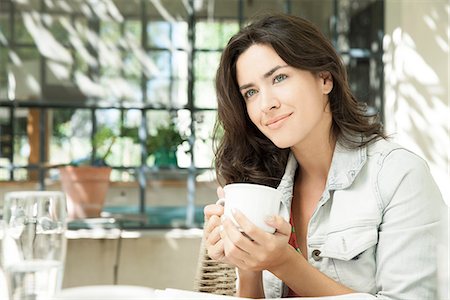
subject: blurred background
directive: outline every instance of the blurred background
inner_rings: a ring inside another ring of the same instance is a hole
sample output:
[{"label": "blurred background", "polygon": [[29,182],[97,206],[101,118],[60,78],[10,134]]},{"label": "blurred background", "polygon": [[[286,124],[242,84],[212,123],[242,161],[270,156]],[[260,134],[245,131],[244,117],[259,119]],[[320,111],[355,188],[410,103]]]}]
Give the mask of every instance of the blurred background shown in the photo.
[{"label": "blurred background", "polygon": [[397,141],[425,158],[447,202],[449,198],[450,111],[449,106],[449,2],[444,0],[101,0],[0,0],[0,208],[4,193],[14,190],[61,190],[61,168],[71,165],[95,165],[104,160],[112,170],[101,215],[95,218],[76,218],[69,225],[69,244],[65,278],[65,287],[89,284],[139,284],[156,288],[173,287],[192,289],[203,221],[203,206],[216,201],[216,183],[213,166],[212,135],[217,105],[214,89],[214,78],[221,52],[230,38],[255,15],[266,12],[283,12],[308,18],[332,41],[346,65],[352,90],[360,101],[368,104],[370,113],[379,113],[388,133]]}]

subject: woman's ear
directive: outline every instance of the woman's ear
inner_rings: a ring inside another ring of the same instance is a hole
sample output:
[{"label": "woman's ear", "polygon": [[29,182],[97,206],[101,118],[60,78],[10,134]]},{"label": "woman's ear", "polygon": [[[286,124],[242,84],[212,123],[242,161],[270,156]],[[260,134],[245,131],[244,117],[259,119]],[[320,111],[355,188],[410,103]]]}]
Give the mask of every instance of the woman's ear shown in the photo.
[{"label": "woman's ear", "polygon": [[333,88],[333,78],[330,72],[326,71],[319,73],[319,76],[322,80],[322,89],[324,94],[329,94]]}]

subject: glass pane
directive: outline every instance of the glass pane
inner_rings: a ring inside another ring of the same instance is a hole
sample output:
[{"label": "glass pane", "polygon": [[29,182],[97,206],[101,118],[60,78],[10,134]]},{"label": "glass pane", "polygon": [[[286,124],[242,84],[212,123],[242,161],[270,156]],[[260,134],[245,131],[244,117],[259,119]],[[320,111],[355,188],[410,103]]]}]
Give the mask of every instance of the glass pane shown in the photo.
[{"label": "glass pane", "polygon": [[172,46],[176,48],[185,49],[187,49],[189,45],[188,40],[188,23],[185,21],[181,21],[177,20],[177,22],[172,22]]},{"label": "glass pane", "polygon": [[211,79],[215,78],[216,72],[220,59],[220,52],[198,52],[195,56],[194,69],[195,75],[195,79],[203,80],[206,79]]},{"label": "glass pane", "polygon": [[6,108],[0,108],[0,159],[6,159],[6,162],[9,164],[12,156],[13,146],[12,128],[10,122],[10,109]]},{"label": "glass pane", "polygon": [[228,21],[214,21],[208,20],[206,21],[200,21],[196,23],[196,40],[195,42],[196,48],[205,49],[219,49],[224,48],[231,36],[236,33],[239,29],[239,25],[236,20]]},{"label": "glass pane", "polygon": [[138,20],[125,20],[124,29],[126,39],[133,42],[136,45],[140,45],[141,43],[142,26],[140,21]]},{"label": "glass pane", "polygon": [[120,27],[120,23],[118,23],[114,21],[101,21],[100,26],[100,39],[103,41],[107,41],[112,43],[116,45],[118,45],[121,40],[122,36],[121,30]]},{"label": "glass pane", "polygon": [[89,66],[86,59],[88,57],[81,55],[77,50],[75,53],[75,58],[74,71],[78,71],[84,74],[87,74],[89,69]]},{"label": "glass pane", "polygon": [[172,77],[177,78],[183,79],[187,79],[188,77],[187,72],[188,74],[188,56],[187,52],[183,51],[174,51],[172,57]]},{"label": "glass pane", "polygon": [[171,86],[172,91],[171,95],[171,99],[172,101],[170,104],[171,107],[178,108],[185,107],[188,103],[188,81],[186,80],[173,80]]},{"label": "glass pane", "polygon": [[177,111],[177,117],[176,121],[177,127],[182,135],[186,139],[178,148],[177,152],[177,156],[178,166],[181,168],[187,168],[191,166],[191,154],[189,142],[188,143],[187,138],[191,133],[191,125],[192,119],[191,121],[192,116],[191,111],[186,109],[182,109]]},{"label": "glass pane", "polygon": [[201,21],[196,23],[195,29],[196,31],[195,38],[195,44],[197,48],[204,49],[218,49],[221,45],[220,41],[221,29],[221,24],[218,22],[207,21],[205,22]]},{"label": "glass pane", "polygon": [[[97,132],[107,129],[105,128],[112,130],[113,134],[112,138],[107,139],[104,144],[98,146],[97,153],[100,157],[104,158],[107,164],[111,166],[136,166],[140,164],[140,146],[131,136],[120,136],[123,126],[128,126],[129,128],[138,126],[141,118],[140,112],[136,110],[131,110],[126,113],[116,109],[100,109],[96,111],[97,121]],[[131,119],[130,121],[126,122],[127,119]]]},{"label": "glass pane", "polygon": [[6,43],[5,42],[9,40],[10,40],[10,23],[9,6],[10,6],[8,2],[4,3],[2,3],[2,7],[4,4],[5,6],[0,12],[0,46],[1,44],[5,45]]},{"label": "glass pane", "polygon": [[8,93],[10,99],[26,100],[33,99],[37,99],[41,97],[42,89],[41,89],[40,66],[39,54],[36,48],[32,47],[33,48],[19,48],[16,53],[10,51],[9,55],[11,63],[8,64],[8,71],[11,76],[9,79],[14,80],[9,82],[9,89]]},{"label": "glass pane", "polygon": [[136,56],[131,53],[127,52],[129,53],[126,53],[123,59],[123,69],[124,75],[138,78],[141,74],[142,70],[141,71],[141,66],[138,59],[137,60]]},{"label": "glass pane", "polygon": [[213,166],[213,161],[214,155],[212,149],[212,142],[213,130],[216,118],[216,112],[205,111],[195,113],[194,118],[195,125],[196,131],[196,137],[194,149],[194,156],[195,166],[201,168],[209,168]]},{"label": "glass pane", "polygon": [[74,69],[80,71],[85,74],[87,74],[88,66],[90,66],[93,68],[98,68],[98,62],[95,56],[93,48],[92,43],[95,43],[95,48],[98,48],[98,43],[94,41],[99,37],[93,33],[92,29],[89,28],[87,19],[79,18],[75,18],[74,25],[70,24],[65,24],[69,29],[71,33],[70,37],[70,41],[71,45],[74,49],[75,60]]},{"label": "glass pane", "polygon": [[[173,158],[178,156],[183,138],[186,134],[182,132],[183,126],[183,119],[179,119],[175,112],[163,111],[147,111],[148,132],[149,134],[147,141],[147,150],[149,157],[147,160],[147,165],[154,166],[166,167],[170,166],[174,167],[178,166],[177,159]],[[165,157],[168,153],[170,157]]]},{"label": "glass pane", "polygon": [[8,77],[7,73],[8,59],[8,53],[9,51],[7,49],[0,46],[0,99],[5,100],[3,99],[8,99]]},{"label": "glass pane", "polygon": [[9,181],[10,179],[10,172],[7,168],[9,165],[9,161],[5,159],[0,159],[0,181]]},{"label": "glass pane", "polygon": [[62,24],[66,24],[70,22],[69,18],[65,16],[52,15],[45,18],[48,20],[50,24],[48,25],[49,31],[57,41],[58,41],[64,45],[68,45],[69,39],[69,34],[64,25]]},{"label": "glass pane", "polygon": [[111,130],[112,136],[104,140],[104,143],[97,145],[96,155],[103,160],[110,166],[120,166],[121,157],[120,156],[120,149],[118,149],[116,140],[120,133],[120,111],[113,109],[99,109],[95,111],[97,122],[96,134],[101,134],[107,130]]},{"label": "glass pane", "polygon": [[86,163],[90,161],[92,148],[91,142],[92,120],[91,111],[87,109],[54,109],[52,114],[53,124],[53,128],[51,142],[52,151],[50,157],[50,162],[55,164],[60,163],[76,162],[81,163]]},{"label": "glass pane", "polygon": [[151,51],[149,54],[151,60],[156,67],[158,69],[150,75],[154,78],[169,78],[171,74],[171,56],[169,51],[158,51],[154,50],[156,51]]},{"label": "glass pane", "polygon": [[116,78],[116,81],[111,84],[119,84],[115,87],[117,99],[121,99],[121,100],[130,104],[131,105],[135,105],[139,106],[142,102],[142,91],[141,86],[140,79],[132,78]]},{"label": "glass pane", "polygon": [[147,28],[147,32],[149,45],[153,47],[164,48],[169,48],[171,43],[170,40],[170,25],[168,22],[160,21],[152,21],[148,23]]},{"label": "glass pane", "polygon": [[26,169],[17,169],[13,171],[14,176],[14,180],[16,181],[20,181],[33,180],[32,176],[28,174],[33,172],[34,171],[29,171]]},{"label": "glass pane", "polygon": [[98,54],[101,66],[102,66],[102,75],[109,76],[119,76],[121,72],[119,71],[123,68],[122,63],[122,54],[119,46],[122,40],[122,35],[120,29],[120,25],[121,24],[109,21],[107,22],[101,22],[100,29],[100,39],[98,42]]},{"label": "glass pane", "polygon": [[231,20],[223,23],[222,24],[221,41],[220,44],[221,48],[224,48],[232,36],[239,31],[239,23],[235,20]]},{"label": "glass pane", "polygon": [[50,147],[49,152],[49,160],[50,164],[69,164],[73,158],[70,154],[71,141],[70,140],[73,134],[70,122],[75,112],[75,109],[48,109],[49,119],[51,122],[51,132],[49,140]]},{"label": "glass pane", "polygon": [[170,80],[166,79],[156,79],[147,81],[147,103],[152,105],[156,107],[167,107],[170,103]]},{"label": "glass pane", "polygon": [[23,43],[34,44],[34,41],[27,28],[26,28],[22,18],[20,14],[16,14],[15,17],[14,36],[16,43]]},{"label": "glass pane", "polygon": [[[38,162],[39,152],[39,139],[36,116],[37,115],[36,110],[33,114],[32,110],[24,109],[16,109],[15,112],[14,127],[13,148],[14,152],[13,156],[14,164],[19,165],[25,165],[29,163],[29,160],[32,161]],[[32,124],[31,120],[33,120],[32,115],[36,121]],[[29,119],[31,124],[28,124]]]},{"label": "glass pane", "polygon": [[195,107],[200,108],[217,108],[217,100],[215,91],[215,87],[214,80],[196,80],[194,87],[194,99]]}]

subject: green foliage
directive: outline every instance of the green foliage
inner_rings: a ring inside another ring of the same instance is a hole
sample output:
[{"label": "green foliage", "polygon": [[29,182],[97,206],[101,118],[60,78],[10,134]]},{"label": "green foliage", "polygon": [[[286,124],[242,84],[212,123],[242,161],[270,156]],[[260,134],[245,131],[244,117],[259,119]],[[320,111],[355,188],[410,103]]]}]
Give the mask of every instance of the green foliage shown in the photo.
[{"label": "green foliage", "polygon": [[105,127],[101,127],[96,133],[94,136],[93,142],[93,146],[98,152],[100,158],[101,156],[101,160],[105,161],[107,157],[111,152],[111,149],[116,140],[117,136],[112,129]]},{"label": "green foliage", "polygon": [[163,125],[157,127],[156,135],[150,135],[147,139],[147,151],[149,155],[154,153],[159,150],[172,151],[176,151],[177,147],[185,140],[181,135],[172,121],[170,124],[165,126]]}]

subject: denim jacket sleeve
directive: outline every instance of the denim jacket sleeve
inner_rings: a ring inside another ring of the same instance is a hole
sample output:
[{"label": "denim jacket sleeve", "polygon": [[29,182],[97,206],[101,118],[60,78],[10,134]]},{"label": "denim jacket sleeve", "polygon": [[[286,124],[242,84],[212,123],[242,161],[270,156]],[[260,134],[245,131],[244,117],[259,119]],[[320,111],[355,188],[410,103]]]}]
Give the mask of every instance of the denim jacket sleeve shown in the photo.
[{"label": "denim jacket sleeve", "polygon": [[443,207],[443,200],[438,188],[435,183],[424,160],[404,149],[396,149],[379,159],[379,171],[374,181],[374,186],[377,196],[382,219],[379,229],[378,245],[376,251],[376,275],[377,297],[383,299],[437,299],[437,249],[440,214]]}]

